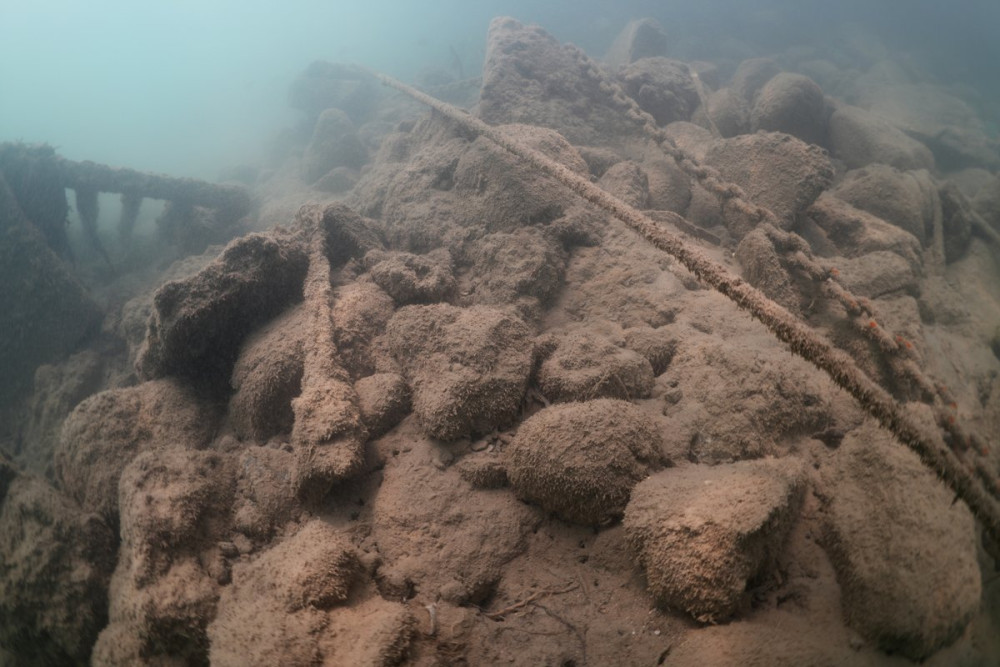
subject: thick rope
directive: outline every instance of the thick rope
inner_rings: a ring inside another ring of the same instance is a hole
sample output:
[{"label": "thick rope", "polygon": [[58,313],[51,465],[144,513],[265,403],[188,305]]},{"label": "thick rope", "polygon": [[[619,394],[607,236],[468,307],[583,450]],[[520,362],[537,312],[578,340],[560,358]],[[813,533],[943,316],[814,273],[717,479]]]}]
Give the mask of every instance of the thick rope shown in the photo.
[{"label": "thick rope", "polygon": [[[581,49],[571,44],[564,44],[563,49],[576,60],[582,76],[590,79],[622,113],[625,118],[632,122],[690,177],[718,198],[724,209],[732,209],[764,231],[775,247],[785,250],[778,258],[787,268],[796,269],[818,284],[827,297],[839,302],[846,312],[846,320],[856,335],[875,344],[888,364],[888,369],[900,381],[915,387],[923,394],[934,413],[937,425],[950,436],[951,445],[970,471],[974,471],[994,495],[1000,493],[1000,479],[984,473],[989,447],[980,436],[964,428],[955,417],[955,400],[947,388],[933,381],[914,360],[915,352],[910,341],[886,328],[883,320],[870,300],[854,294],[844,286],[837,269],[828,269],[818,262],[807,242],[795,233],[783,230],[775,214],[767,208],[752,202],[738,185],[726,181],[717,169],[701,164],[678,146],[652,116],[627,94],[619,82],[609,75]],[[973,228],[984,238],[1000,246],[1000,236],[977,215],[973,215]],[[711,118],[700,82],[692,71],[708,121],[717,135],[717,130]],[[940,220],[936,229],[940,237]]]},{"label": "thick rope", "polygon": [[541,153],[514,140],[500,129],[490,126],[464,111],[429,96],[386,75],[373,73],[381,82],[432,108],[474,134],[485,137],[542,172],[556,179],[587,201],[603,209],[658,248],[675,258],[697,277],[756,318],[779,340],[787,344],[792,351],[823,371],[839,386],[853,396],[862,408],[915,453],[965,503],[994,539],[1000,540],[1000,503],[984,489],[977,479],[965,471],[953,453],[921,428],[887,392],[860,370],[851,357],[825,340],[791,313],[755,288],[657,224],[642,213]]}]

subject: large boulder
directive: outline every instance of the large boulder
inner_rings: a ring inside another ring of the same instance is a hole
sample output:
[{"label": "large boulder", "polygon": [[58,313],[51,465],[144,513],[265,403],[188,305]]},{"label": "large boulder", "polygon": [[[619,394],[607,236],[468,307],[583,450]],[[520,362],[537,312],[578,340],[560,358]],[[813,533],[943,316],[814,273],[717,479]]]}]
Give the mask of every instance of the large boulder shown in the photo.
[{"label": "large boulder", "polygon": [[512,232],[488,234],[469,246],[466,259],[470,265],[467,278],[470,282],[468,300],[475,304],[488,305],[506,305],[525,299],[533,299],[540,304],[550,304],[563,286],[567,253],[553,234],[548,233],[537,227],[523,227]]},{"label": "large boulder", "polygon": [[300,305],[292,308],[252,335],[244,344],[234,367],[231,384],[234,391],[229,403],[229,418],[236,435],[242,439],[263,442],[274,435],[291,432],[294,419],[291,402],[300,392],[304,361],[303,338],[309,314]]},{"label": "large boulder", "polygon": [[703,463],[720,463],[781,454],[788,439],[824,430],[829,421],[828,399],[832,386],[805,362],[789,356],[786,351],[761,339],[753,346],[691,331],[680,335],[676,353],[666,371],[657,381],[658,387],[671,388],[663,394],[663,412],[670,427],[663,429],[667,451]]},{"label": "large boulder", "polygon": [[323,521],[313,519],[292,536],[250,562],[241,563],[233,568],[233,582],[221,593],[217,614],[207,630],[211,643],[210,659],[213,664],[238,664],[255,665],[325,663],[381,667],[397,663],[409,646],[416,621],[403,605],[374,598],[348,606],[348,597],[363,574],[361,564],[348,538]]},{"label": "large boulder", "polygon": [[634,207],[641,209],[646,208],[649,197],[649,189],[648,176],[640,166],[630,161],[621,161],[608,168],[602,175],[597,185],[617,198]]},{"label": "large boulder", "polygon": [[644,18],[630,21],[615,39],[605,56],[604,60],[609,66],[614,67],[630,64],[642,58],[666,56],[669,44],[667,36],[662,27],[654,18]]},{"label": "large boulder", "polygon": [[767,459],[719,466],[692,466],[661,471],[636,486],[625,512],[624,525],[629,545],[645,572],[649,590],[661,605],[682,610],[700,621],[713,623],[725,620],[735,613],[746,597],[748,585],[773,565],[797,516],[804,495],[805,481],[801,464],[795,461]]},{"label": "large boulder", "polygon": [[556,129],[573,144],[594,145],[643,137],[641,129],[634,124],[622,121],[622,108],[614,99],[612,90],[601,85],[602,80],[595,64],[580,60],[576,49],[565,47],[540,27],[524,25],[509,17],[499,17],[490,22],[482,86],[478,109],[481,119],[491,124],[523,123]]},{"label": "large boulder", "polygon": [[207,625],[215,613],[221,585],[229,582],[229,565],[218,542],[226,533],[233,501],[234,480],[233,459],[216,451],[167,450],[140,454],[123,471],[120,483],[121,541],[118,563],[109,588],[109,621],[94,646],[94,664],[146,664],[170,659],[187,664],[206,663],[208,651]]},{"label": "large boulder", "polygon": [[357,394],[360,412],[370,437],[377,438],[395,426],[410,412],[410,391],[403,377],[394,373],[376,373],[356,381],[354,387]]},{"label": "large boulder", "polygon": [[781,72],[781,68],[773,59],[766,57],[759,57],[745,60],[740,63],[733,76],[730,86],[734,92],[752,107],[758,93],[765,84]]},{"label": "large boulder", "polygon": [[857,208],[830,193],[823,193],[807,211],[808,218],[818,226],[835,245],[839,254],[851,258],[879,251],[889,251],[903,258],[917,272],[922,265],[920,241],[912,234],[871,214]]},{"label": "large boulder", "polygon": [[108,390],[90,397],[79,404],[65,421],[55,455],[55,472],[61,488],[87,511],[98,513],[116,527],[119,514],[119,479],[123,470],[132,459],[142,452],[172,449],[197,449],[205,446],[214,434],[214,415],[188,388],[173,380],[166,379],[144,383],[136,387]]},{"label": "large boulder", "polygon": [[930,169],[934,167],[934,157],[926,146],[911,138],[887,121],[864,109],[847,105],[838,105],[830,117],[829,126],[829,146],[834,157],[840,159],[851,169],[863,167],[873,163],[887,164],[901,170]]},{"label": "large boulder", "polygon": [[532,367],[533,348],[530,330],[519,318],[483,305],[465,309],[443,304],[426,306],[408,306],[400,309],[388,323],[385,336],[389,351],[400,365],[412,389],[413,408],[427,435],[444,440],[453,440],[476,433],[486,433],[514,420],[518,413]]},{"label": "large boulder", "polygon": [[423,599],[435,600],[438,596],[453,604],[480,604],[492,595],[506,564],[524,551],[532,529],[539,521],[537,513],[518,501],[506,490],[484,490],[475,488],[461,475],[458,465],[448,467],[454,449],[441,446],[420,435],[412,422],[408,421],[375,444],[386,464],[373,504],[371,534],[382,560],[378,575],[379,589],[386,598],[407,598],[417,594]]},{"label": "large boulder", "polygon": [[455,286],[452,257],[446,248],[438,248],[424,255],[415,255],[411,253],[376,250],[369,251],[365,256],[364,263],[375,283],[391,296],[397,305],[403,305],[417,303],[431,303],[448,300],[454,294]]},{"label": "large boulder", "polygon": [[359,378],[372,374],[375,370],[375,361],[373,356],[372,343],[383,331],[395,310],[393,299],[374,282],[354,281],[336,290],[331,315],[334,331],[334,341],[342,363],[352,377]]},{"label": "large boulder", "polygon": [[18,474],[11,464],[0,456],[0,646],[13,658],[12,665],[87,665],[95,639],[108,620],[107,590],[115,557],[116,537],[112,529],[96,514],[84,511],[41,479],[30,474]]},{"label": "large boulder", "polygon": [[807,143],[825,145],[827,134],[827,110],[823,92],[813,80],[800,74],[782,72],[771,79],[762,87],[756,96],[751,113],[751,131],[755,132],[760,130],[782,132],[789,134]]},{"label": "large boulder", "polygon": [[923,170],[903,172],[887,164],[873,164],[866,167],[849,171],[833,191],[834,195],[855,207],[868,212],[913,234],[922,244],[926,244],[931,235],[938,204],[937,190],[927,171]]},{"label": "large boulder", "polygon": [[819,490],[825,500],[825,542],[841,585],[843,614],[850,626],[886,651],[897,652],[919,661],[959,638],[980,606],[981,576],[977,560],[976,529],[971,513],[911,452],[892,440],[889,435],[870,423],[848,434],[829,463],[820,468],[822,484]]},{"label": "large boulder", "polygon": [[648,397],[653,385],[654,374],[650,362],[642,355],[628,348],[620,347],[601,337],[582,332],[558,336],[554,341],[556,348],[542,363],[538,373],[538,384],[543,394],[551,401],[573,401],[607,397],[628,400]]},{"label": "large boulder", "polygon": [[330,108],[323,111],[318,117],[312,137],[303,154],[302,163],[303,178],[311,183],[316,181],[337,167],[359,168],[367,161],[367,153],[350,119],[344,111],[336,108]]},{"label": "large boulder", "polygon": [[589,525],[600,525],[620,517],[635,485],[661,466],[660,436],[650,417],[633,404],[621,400],[600,399],[592,401],[556,405],[541,411],[521,424],[514,439],[504,452],[508,478],[517,495],[568,521]]},{"label": "large boulder", "polygon": [[147,380],[176,375],[218,390],[228,387],[234,363],[244,340],[252,331],[300,298],[308,261],[302,246],[290,238],[274,234],[252,234],[231,242],[218,258],[197,274],[189,278],[168,282],[157,290],[146,336],[136,364],[140,375]]},{"label": "large boulder", "polygon": [[[831,184],[834,169],[822,148],[807,144],[787,134],[771,132],[759,132],[751,135],[743,135],[717,142],[708,150],[704,163],[718,169],[723,178],[740,186],[751,201],[772,210],[783,228],[791,228],[799,214],[803,211]],[[742,227],[733,231],[739,236],[749,230]],[[769,165],[763,170],[760,165]]]},{"label": "large boulder", "polygon": [[627,94],[637,102],[641,108],[651,114],[658,125],[663,126],[675,121],[687,121],[700,103],[698,91],[689,68],[685,63],[661,57],[653,57],[640,59],[625,66],[617,73]]}]

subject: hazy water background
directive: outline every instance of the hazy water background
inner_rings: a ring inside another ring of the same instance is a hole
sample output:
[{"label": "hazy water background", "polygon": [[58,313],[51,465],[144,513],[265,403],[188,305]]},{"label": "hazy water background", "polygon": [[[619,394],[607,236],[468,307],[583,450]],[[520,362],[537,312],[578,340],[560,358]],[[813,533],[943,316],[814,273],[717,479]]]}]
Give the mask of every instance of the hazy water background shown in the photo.
[{"label": "hazy water background", "polygon": [[614,2],[459,0],[392,1],[246,0],[0,0],[0,141],[48,142],[65,156],[161,172],[214,179],[222,167],[259,158],[267,139],[294,119],[286,103],[289,82],[313,59],[361,63],[408,80],[426,67],[451,67],[451,48],[460,55],[466,74],[477,74],[483,58],[487,25],[492,16],[510,15],[526,22],[538,22],[561,40],[577,43],[593,55],[601,55],[629,18],[656,17],[677,44],[676,58],[710,58],[719,40],[735,35],[760,54],[823,38],[842,23],[856,25],[880,35],[888,47],[908,54],[946,81],[963,81],[978,89],[986,106],[1000,109],[1000,39],[1000,0],[957,0],[950,3],[913,0],[819,2],[811,0],[677,0]]}]

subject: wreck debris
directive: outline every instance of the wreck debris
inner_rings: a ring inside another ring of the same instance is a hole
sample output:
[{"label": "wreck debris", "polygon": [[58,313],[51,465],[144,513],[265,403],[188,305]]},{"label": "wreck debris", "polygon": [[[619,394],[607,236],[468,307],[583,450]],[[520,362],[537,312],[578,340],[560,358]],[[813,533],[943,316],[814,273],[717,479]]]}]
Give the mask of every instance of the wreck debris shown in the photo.
[{"label": "wreck debris", "polygon": [[65,188],[77,190],[93,190],[99,192],[127,193],[132,197],[139,197],[184,202],[193,205],[225,211],[227,216],[233,219],[241,217],[249,211],[251,202],[249,194],[242,186],[213,184],[198,179],[175,177],[149,173],[127,168],[117,168],[89,161],[75,161],[58,157],[58,165]]},{"label": "wreck debris", "polygon": [[[0,405],[4,405],[16,398],[29,386],[36,367],[67,354],[97,326],[101,316],[100,309],[86,292],[82,284],[72,275],[51,246],[51,239],[29,221],[16,196],[5,180],[4,167],[0,165],[0,257],[0,343],[0,364],[6,380],[0,385]],[[0,146],[0,163],[4,158]]]}]

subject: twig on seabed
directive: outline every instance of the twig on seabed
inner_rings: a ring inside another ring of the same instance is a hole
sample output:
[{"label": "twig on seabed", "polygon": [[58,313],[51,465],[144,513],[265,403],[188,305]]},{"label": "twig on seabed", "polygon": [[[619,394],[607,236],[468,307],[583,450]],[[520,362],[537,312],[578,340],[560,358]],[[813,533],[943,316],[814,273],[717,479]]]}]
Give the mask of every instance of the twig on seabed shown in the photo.
[{"label": "twig on seabed", "polygon": [[510,613],[521,609],[538,600],[548,596],[565,594],[574,591],[579,587],[576,582],[563,589],[544,589],[533,593],[526,598],[509,606],[494,612],[482,612],[486,617],[494,620],[498,620]]}]

